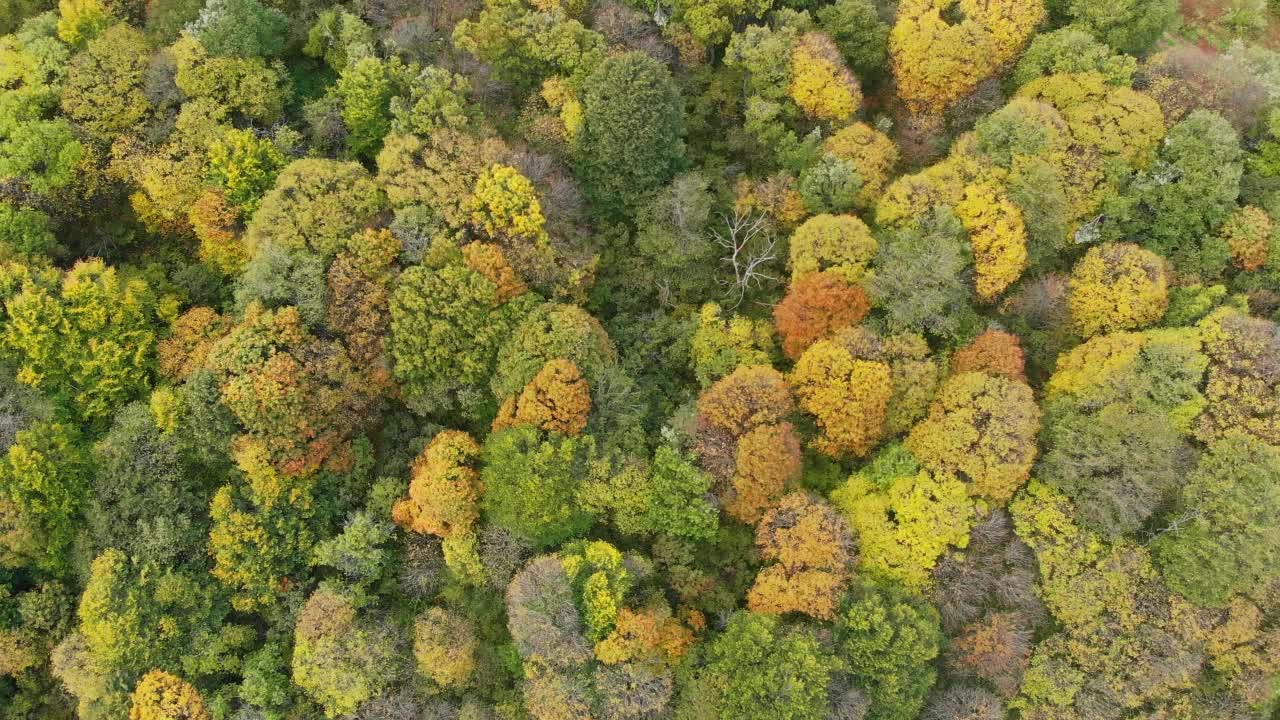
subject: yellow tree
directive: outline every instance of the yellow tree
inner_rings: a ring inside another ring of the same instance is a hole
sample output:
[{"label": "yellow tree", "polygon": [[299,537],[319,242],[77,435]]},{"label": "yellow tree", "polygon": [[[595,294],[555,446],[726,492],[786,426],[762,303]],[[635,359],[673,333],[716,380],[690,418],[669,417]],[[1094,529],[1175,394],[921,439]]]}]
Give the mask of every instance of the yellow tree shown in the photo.
[{"label": "yellow tree", "polygon": [[585,429],[591,409],[591,396],[587,382],[573,361],[563,358],[557,358],[547,362],[518,396],[510,396],[503,402],[493,423],[494,430],[525,424],[565,435],[578,435]]},{"label": "yellow tree", "polygon": [[799,491],[786,496],[760,520],[756,530],[756,543],[767,566],[761,570],[748,594],[748,607],[751,611],[774,614],[800,612],[826,621],[833,617],[852,571],[856,550],[854,541],[842,517],[827,502]]},{"label": "yellow tree", "polygon": [[893,392],[890,366],[883,362],[857,359],[835,340],[820,340],[805,351],[796,364],[790,378],[800,407],[814,417],[822,434],[812,442],[816,449],[832,457],[865,456],[884,436],[888,405]]},{"label": "yellow tree", "polygon": [[163,671],[154,670],[145,674],[138,683],[132,696],[132,703],[129,714],[129,720],[208,720],[209,716],[199,692],[191,685],[182,679]]},{"label": "yellow tree", "polygon": [[1031,388],[1024,382],[977,372],[971,372],[953,376],[943,385],[929,411],[928,417],[911,431],[905,444],[924,466],[936,472],[953,473],[969,481],[969,492],[1002,504],[1007,502],[1029,476],[1037,451],[1036,438],[1040,422],[1040,411],[1035,402]]},{"label": "yellow tree", "polygon": [[1162,317],[1168,305],[1168,287],[1164,260],[1156,254],[1130,243],[1115,243],[1091,248],[1072,270],[1068,303],[1075,329],[1083,336],[1140,328],[1154,323]]}]

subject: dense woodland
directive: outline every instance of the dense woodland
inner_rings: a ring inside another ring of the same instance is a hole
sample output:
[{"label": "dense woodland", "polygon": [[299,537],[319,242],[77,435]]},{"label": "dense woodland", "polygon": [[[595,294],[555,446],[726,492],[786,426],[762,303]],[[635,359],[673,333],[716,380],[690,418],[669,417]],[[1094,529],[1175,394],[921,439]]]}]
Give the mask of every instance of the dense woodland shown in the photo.
[{"label": "dense woodland", "polygon": [[1260,0],[295,0],[0,0],[0,720],[1278,720],[1280,705],[1280,3]]}]

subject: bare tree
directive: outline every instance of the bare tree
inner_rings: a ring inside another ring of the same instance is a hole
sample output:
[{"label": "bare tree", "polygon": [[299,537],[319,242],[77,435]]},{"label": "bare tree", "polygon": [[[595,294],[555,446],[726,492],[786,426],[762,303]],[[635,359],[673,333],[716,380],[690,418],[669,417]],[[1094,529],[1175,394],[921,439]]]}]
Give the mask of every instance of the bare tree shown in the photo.
[{"label": "bare tree", "polygon": [[767,282],[777,282],[779,278],[766,272],[768,264],[777,259],[776,249],[777,241],[771,230],[765,215],[753,213],[744,214],[735,209],[732,215],[719,214],[726,225],[724,231],[713,230],[714,240],[728,253],[721,261],[731,269],[732,277],[719,279],[720,284],[726,286],[726,298],[732,300],[731,308],[738,308],[749,291],[760,288]]}]

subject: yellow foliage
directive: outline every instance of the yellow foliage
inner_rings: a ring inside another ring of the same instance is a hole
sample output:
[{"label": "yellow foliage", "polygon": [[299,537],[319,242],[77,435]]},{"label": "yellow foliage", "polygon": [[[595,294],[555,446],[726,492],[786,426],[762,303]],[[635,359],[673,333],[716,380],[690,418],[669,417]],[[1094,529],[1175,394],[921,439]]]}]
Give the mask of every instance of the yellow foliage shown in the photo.
[{"label": "yellow foliage", "polygon": [[822,619],[832,619],[851,572],[854,560],[854,543],[843,518],[826,502],[801,492],[788,495],[762,518],[757,526],[756,541],[763,560],[771,563],[759,573],[748,595],[748,608],[756,612],[773,613],[800,612]]},{"label": "yellow foliage", "polygon": [[907,446],[925,466],[937,472],[953,473],[970,481],[969,492],[1005,504],[1028,477],[1037,452],[1036,437],[1039,430],[1040,413],[1029,385],[1006,377],[971,372],[954,376],[944,384],[929,411],[928,417],[913,429],[906,441]]},{"label": "yellow foliage", "polygon": [[975,267],[975,288],[978,298],[991,303],[1008,287],[1020,277],[1027,264],[1026,235],[1021,212],[1002,189],[989,182],[965,186],[963,197],[954,207],[957,216],[969,232]]},{"label": "yellow foliage", "polygon": [[698,398],[699,421],[738,437],[757,426],[781,422],[791,412],[793,405],[790,390],[783,375],[768,365],[740,367],[713,385]]},{"label": "yellow foliage", "polygon": [[[898,5],[897,21],[891,31],[889,41],[892,68],[899,94],[915,112],[940,113],[957,100],[973,91],[979,82],[1013,59],[1046,15],[1042,0],[942,0],[905,0]],[[953,24],[941,15],[953,7],[963,19]]]},{"label": "yellow foliage", "polygon": [[887,488],[881,489],[862,476],[856,475],[831,494],[831,500],[857,532],[862,568],[896,579],[914,590],[922,590],[930,583],[933,566],[949,546],[967,547],[969,530],[975,516],[975,507],[963,482],[951,474],[920,471],[917,475],[895,478]]},{"label": "yellow foliage", "polygon": [[800,38],[796,43],[791,55],[791,79],[788,93],[806,115],[818,120],[836,122],[847,120],[856,112],[861,102],[861,91],[857,80],[844,64],[843,60],[833,41],[823,33],[811,32]]},{"label": "yellow foliage", "polygon": [[152,670],[144,675],[137,685],[132,697],[129,720],[208,720],[209,716],[199,693],[193,686],[181,679],[164,671]]},{"label": "yellow foliage", "polygon": [[200,242],[198,253],[201,261],[227,276],[234,277],[242,271],[249,258],[249,252],[238,231],[238,212],[227,204],[224,193],[217,190],[208,190],[191,205],[187,218]]},{"label": "yellow foliage", "polygon": [[735,185],[734,209],[743,216],[756,212],[763,213],[775,222],[782,231],[793,227],[804,219],[808,214],[803,198],[796,186],[796,177],[790,173],[781,171],[766,178],[753,180],[743,177]]},{"label": "yellow foliage", "polygon": [[1068,303],[1074,327],[1084,337],[1105,333],[1138,328],[1154,323],[1162,317],[1168,305],[1168,287],[1163,258],[1134,244],[1118,243],[1091,248],[1072,270]]},{"label": "yellow foliage", "polygon": [[809,347],[797,362],[790,379],[800,407],[814,416],[822,434],[812,442],[815,449],[832,457],[865,456],[883,438],[888,405],[893,392],[890,368],[886,363],[854,359],[848,350],[831,340],[822,340]]},{"label": "yellow foliage", "polygon": [[724,506],[725,512],[744,523],[754,523],[783,496],[788,484],[799,477],[801,466],[799,439],[792,425],[786,422],[759,426],[749,431],[738,440],[731,489]]},{"label": "yellow foliage", "polygon": [[673,616],[665,603],[657,606],[633,610],[625,607],[619,610],[614,629],[606,638],[596,643],[594,650],[597,659],[606,664],[615,664],[640,661],[655,661],[674,664],[693,646],[693,632]]},{"label": "yellow foliage", "polygon": [[493,423],[493,430],[525,424],[536,426],[544,430],[569,435],[578,435],[585,429],[591,409],[591,397],[587,382],[575,364],[568,359],[558,358],[547,362],[525,387],[518,398],[508,398],[503,404]]},{"label": "yellow foliage", "polygon": [[471,221],[494,239],[511,238],[542,239],[545,235],[545,221],[534,185],[516,169],[506,165],[494,164],[477,178],[470,202]]},{"label": "yellow foliage", "polygon": [[1240,270],[1251,271],[1259,269],[1267,261],[1271,237],[1274,231],[1274,225],[1269,215],[1263,209],[1249,205],[1238,209],[1230,216],[1219,231],[1229,250],[1234,263]]},{"label": "yellow foliage", "polygon": [[899,159],[899,151],[892,139],[865,123],[856,122],[840,129],[825,140],[823,148],[826,153],[850,162],[859,174],[863,184],[856,201],[860,207],[871,207],[881,194]]},{"label": "yellow foliage", "polygon": [[559,117],[563,126],[565,138],[572,143],[577,137],[583,125],[583,109],[581,103],[569,82],[564,78],[557,76],[546,79],[543,83],[541,90],[541,95],[544,101],[553,109],[558,109]]},{"label": "yellow foliage", "polygon": [[478,641],[474,630],[468,618],[443,608],[431,607],[419,616],[415,622],[413,648],[418,671],[442,687],[452,689],[463,688],[468,684],[477,665],[476,656]]},{"label": "yellow foliage", "polygon": [[876,241],[867,225],[855,215],[840,215],[820,214],[808,219],[793,232],[789,244],[789,260],[793,282],[808,274],[826,271],[832,271],[850,284],[856,284],[866,275],[868,266],[874,257],[877,247]]},{"label": "yellow foliage", "polygon": [[716,303],[707,303],[700,309],[697,327],[692,337],[690,353],[695,374],[700,384],[705,387],[741,366],[768,365],[774,348],[772,324],[764,319],[753,320],[749,317],[736,314],[726,319],[722,315],[722,308]]},{"label": "yellow foliage", "polygon": [[492,282],[496,289],[496,302],[501,303],[523,294],[527,291],[527,287],[511,265],[505,254],[499,246],[489,243],[472,242],[462,247],[464,262],[468,268],[484,276]]}]

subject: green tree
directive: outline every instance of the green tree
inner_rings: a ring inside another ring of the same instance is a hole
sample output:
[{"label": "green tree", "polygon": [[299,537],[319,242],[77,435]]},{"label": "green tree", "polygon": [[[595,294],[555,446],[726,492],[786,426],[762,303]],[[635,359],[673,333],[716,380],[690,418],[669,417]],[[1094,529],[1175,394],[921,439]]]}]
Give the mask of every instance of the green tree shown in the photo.
[{"label": "green tree", "polygon": [[76,534],[80,510],[89,491],[87,458],[79,444],[81,440],[74,427],[56,423],[40,423],[18,433],[0,464],[0,527],[4,532],[0,536],[3,565],[27,565],[54,572],[67,571],[67,554]]},{"label": "green tree", "polygon": [[10,180],[20,179],[37,193],[47,194],[66,186],[76,178],[76,170],[85,154],[84,146],[76,137],[70,124],[61,119],[46,121],[20,122],[7,133],[0,126],[0,179]]},{"label": "green tree", "polygon": [[1119,52],[1138,56],[1151,47],[1177,19],[1178,7],[1176,0],[1067,0],[1061,3],[1067,16]]},{"label": "green tree", "polygon": [[512,427],[492,434],[483,445],[481,480],[485,488],[481,506],[487,520],[541,547],[549,547],[582,533],[591,526],[595,518],[583,502],[582,485],[601,461],[597,454],[595,439],[588,435],[567,437],[554,433],[543,433],[530,425]]},{"label": "green tree", "polygon": [[382,145],[382,141],[392,127],[391,101],[394,96],[402,95],[413,71],[395,59],[383,60],[373,56],[366,56],[346,65],[333,88],[341,105],[341,117],[348,132],[347,143],[353,153],[359,156],[369,158],[376,156]]},{"label": "green tree", "polygon": [[251,217],[257,209],[261,197],[274,186],[279,172],[286,164],[285,156],[273,141],[258,137],[253,131],[245,129],[230,129],[220,138],[216,139],[209,145],[207,179],[225,191],[226,201],[238,207],[245,217]]},{"label": "green tree", "polygon": [[62,401],[84,420],[98,422],[123,403],[143,392],[149,384],[155,341],[152,294],[144,280],[120,278],[114,269],[97,260],[79,262],[63,276],[60,289],[51,289],[29,282],[6,305],[9,317],[0,340],[6,352],[19,363],[18,379]]},{"label": "green tree", "polygon": [[299,614],[295,630],[292,660],[292,675],[294,683],[323,708],[326,716],[332,718],[352,713],[364,702],[379,695],[389,685],[397,666],[397,645],[394,634],[399,628],[379,626],[373,618],[361,617],[349,599],[332,590],[322,589],[312,594]]},{"label": "green tree", "polygon": [[871,720],[909,720],[917,715],[937,677],[931,662],[939,653],[944,640],[937,611],[933,606],[892,583],[865,579],[851,590],[835,623],[837,653],[847,663],[847,670],[870,697],[871,705],[867,717]]},{"label": "green tree", "polygon": [[645,54],[632,52],[605,60],[584,82],[582,91],[583,121],[576,148],[576,169],[592,208],[604,217],[615,218],[632,211],[641,198],[670,180],[683,156],[683,103],[679,91],[665,66]]},{"label": "green tree", "polygon": [[68,69],[62,95],[62,108],[67,116],[83,127],[95,138],[108,141],[119,135],[133,130],[147,115],[151,109],[143,88],[144,77],[150,57],[150,49],[143,33],[122,22],[110,28],[89,42],[85,50],[74,57]]},{"label": "green tree", "polygon": [[267,7],[257,0],[210,0],[187,29],[212,56],[235,56],[246,57],[275,55],[283,47],[287,34],[288,20],[284,14],[274,8]]},{"label": "green tree", "polygon": [[271,240],[286,250],[309,250],[328,260],[344,248],[352,234],[363,228],[385,205],[385,199],[378,185],[358,163],[319,159],[301,159],[291,163],[280,172],[272,189],[265,195],[246,232],[246,242],[253,248]]},{"label": "green tree", "polygon": [[871,0],[838,0],[834,3],[817,8],[815,16],[820,26],[834,41],[853,72],[864,81],[885,74],[888,61],[888,41],[890,26],[881,19],[877,5]]},{"label": "green tree", "polygon": [[896,330],[927,333],[949,340],[960,340],[977,328],[979,319],[971,304],[972,292],[964,277],[970,258],[967,236],[961,223],[949,209],[939,208],[926,214],[906,229],[893,231],[878,247],[876,270],[868,285],[877,305],[883,308],[890,327]]},{"label": "green tree", "polygon": [[677,720],[763,720],[768,717],[783,720],[819,720],[828,717],[828,686],[841,664],[839,659],[821,645],[812,629],[785,624],[778,616],[739,611],[731,617],[723,633],[705,644],[686,668],[675,713]]},{"label": "green tree", "polygon": [[1244,434],[1229,434],[1210,446],[1184,484],[1161,532],[1152,544],[1153,555],[1171,588],[1198,604],[1210,607],[1224,607],[1234,594],[1265,587],[1280,575],[1280,488],[1275,479],[1280,476],[1280,451]]},{"label": "green tree", "polygon": [[1235,210],[1243,171],[1243,157],[1236,132],[1222,117],[1208,110],[1195,110],[1171,129],[1160,149],[1157,162],[1152,169],[1137,179],[1133,191],[1137,204],[1133,219],[1121,229],[1140,237],[1144,245],[1173,261],[1184,272],[1199,274],[1207,279],[1219,276],[1230,262],[1230,249],[1214,232]]}]

